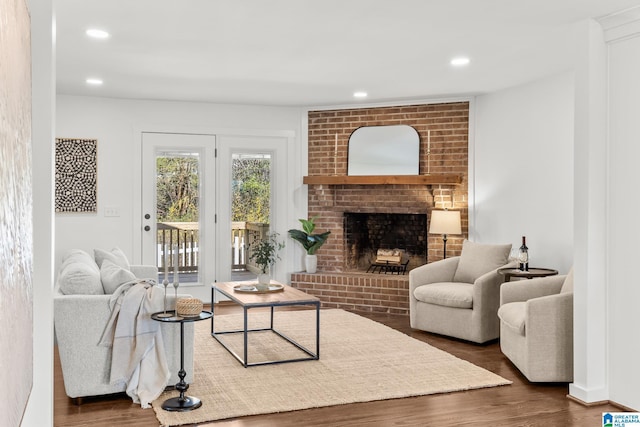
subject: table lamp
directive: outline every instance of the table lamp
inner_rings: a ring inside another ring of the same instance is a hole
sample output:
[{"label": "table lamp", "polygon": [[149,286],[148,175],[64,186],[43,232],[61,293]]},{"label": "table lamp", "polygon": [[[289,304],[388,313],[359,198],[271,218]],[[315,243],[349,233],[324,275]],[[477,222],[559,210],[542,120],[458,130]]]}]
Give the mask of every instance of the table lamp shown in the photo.
[{"label": "table lamp", "polygon": [[444,252],[444,259],[446,259],[447,254],[446,250],[447,236],[449,234],[461,234],[461,222],[460,211],[436,210],[432,210],[431,215],[429,233],[434,234],[443,234]]}]

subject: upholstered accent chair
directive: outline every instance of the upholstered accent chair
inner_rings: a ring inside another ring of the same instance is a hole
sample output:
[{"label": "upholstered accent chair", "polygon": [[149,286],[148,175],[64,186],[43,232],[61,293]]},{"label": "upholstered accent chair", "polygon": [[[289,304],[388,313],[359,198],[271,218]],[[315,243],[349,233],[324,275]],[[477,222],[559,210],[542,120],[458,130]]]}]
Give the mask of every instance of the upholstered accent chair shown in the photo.
[{"label": "upholstered accent chair", "polygon": [[573,382],[573,269],[567,276],[563,275],[504,283],[501,288],[501,306],[498,311],[501,333],[501,350],[525,376],[530,382]]},{"label": "upholstered accent chair", "polygon": [[482,244],[464,240],[461,255],[421,266],[410,271],[409,287],[410,307],[410,322],[412,328],[449,336],[478,343],[484,343],[499,337],[499,323],[497,315],[500,295],[500,286],[504,279],[496,270],[508,266],[508,260],[511,244],[499,245]]}]

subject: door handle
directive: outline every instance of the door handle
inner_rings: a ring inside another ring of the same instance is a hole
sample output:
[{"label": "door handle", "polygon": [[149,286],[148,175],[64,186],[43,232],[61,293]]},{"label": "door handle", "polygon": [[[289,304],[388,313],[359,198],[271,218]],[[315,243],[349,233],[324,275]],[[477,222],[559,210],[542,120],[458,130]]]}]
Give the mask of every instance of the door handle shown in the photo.
[{"label": "door handle", "polygon": [[150,229],[150,226],[146,225],[144,228],[145,231],[150,231],[151,227]]}]

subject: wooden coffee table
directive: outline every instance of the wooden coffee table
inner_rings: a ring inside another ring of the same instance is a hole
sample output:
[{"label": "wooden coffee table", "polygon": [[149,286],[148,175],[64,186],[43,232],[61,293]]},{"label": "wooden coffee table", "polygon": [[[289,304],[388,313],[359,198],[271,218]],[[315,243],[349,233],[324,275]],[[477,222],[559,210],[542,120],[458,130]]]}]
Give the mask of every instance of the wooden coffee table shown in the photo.
[{"label": "wooden coffee table", "polygon": [[[233,289],[239,286],[248,287],[256,282],[223,282],[213,284],[211,294],[212,307],[211,328],[211,335],[245,367],[314,360],[318,360],[320,352],[320,300],[297,289],[272,281],[272,285],[280,289],[275,292],[255,292]],[[316,311],[316,347],[315,352],[305,347],[274,328],[274,311],[276,307],[286,307],[288,306],[313,306]],[[251,332],[271,331],[303,352],[309,357],[304,357],[248,363],[248,336]],[[214,305],[216,291],[223,295],[243,308],[244,324],[243,329],[224,331],[215,331],[215,312]],[[249,308],[266,307],[270,309],[270,322],[268,327],[253,329],[248,329],[248,322]],[[239,334],[244,334],[243,352],[241,356],[228,346],[221,337],[227,334]]]}]

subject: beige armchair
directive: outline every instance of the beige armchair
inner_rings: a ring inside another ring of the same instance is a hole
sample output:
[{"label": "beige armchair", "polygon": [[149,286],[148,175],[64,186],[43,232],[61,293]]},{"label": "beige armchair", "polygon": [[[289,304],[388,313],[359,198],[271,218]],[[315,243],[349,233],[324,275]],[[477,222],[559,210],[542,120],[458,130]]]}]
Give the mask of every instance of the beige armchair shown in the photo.
[{"label": "beige armchair", "polygon": [[500,319],[501,350],[525,376],[530,382],[573,382],[573,270],[567,275],[555,276],[504,283],[501,288],[501,306],[497,312]]},{"label": "beige armchair", "polygon": [[476,243],[464,240],[461,256],[446,259],[421,266],[410,271],[409,287],[411,327],[417,329],[458,338],[478,343],[483,343],[499,337],[499,323],[497,315],[500,299],[500,285],[503,281],[503,276],[498,273],[497,269],[508,266],[507,262],[511,245],[490,245]]}]

